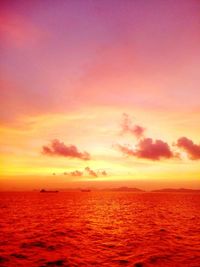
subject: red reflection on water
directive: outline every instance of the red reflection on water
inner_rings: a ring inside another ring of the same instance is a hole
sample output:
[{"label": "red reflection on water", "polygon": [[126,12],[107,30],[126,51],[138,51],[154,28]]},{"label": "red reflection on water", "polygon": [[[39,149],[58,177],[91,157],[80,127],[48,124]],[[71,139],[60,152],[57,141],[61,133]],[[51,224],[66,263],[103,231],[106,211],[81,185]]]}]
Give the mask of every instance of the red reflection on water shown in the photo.
[{"label": "red reflection on water", "polygon": [[67,192],[55,194],[25,193],[0,193],[1,212],[0,217],[1,233],[0,249],[1,253],[0,260],[0,266],[116,266],[199,266],[200,258],[200,245],[199,241],[200,231],[200,216],[199,212],[200,194],[137,193],[99,192],[82,193],[78,192]]}]

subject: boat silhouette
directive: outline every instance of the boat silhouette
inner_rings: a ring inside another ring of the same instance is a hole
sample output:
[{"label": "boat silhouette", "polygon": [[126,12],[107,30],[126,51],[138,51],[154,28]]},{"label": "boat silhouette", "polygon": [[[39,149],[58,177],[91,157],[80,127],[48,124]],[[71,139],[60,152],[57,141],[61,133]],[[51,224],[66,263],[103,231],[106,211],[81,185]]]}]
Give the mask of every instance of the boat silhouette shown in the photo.
[{"label": "boat silhouette", "polygon": [[48,190],[42,189],[41,188],[40,193],[58,193],[60,191],[56,190]]}]

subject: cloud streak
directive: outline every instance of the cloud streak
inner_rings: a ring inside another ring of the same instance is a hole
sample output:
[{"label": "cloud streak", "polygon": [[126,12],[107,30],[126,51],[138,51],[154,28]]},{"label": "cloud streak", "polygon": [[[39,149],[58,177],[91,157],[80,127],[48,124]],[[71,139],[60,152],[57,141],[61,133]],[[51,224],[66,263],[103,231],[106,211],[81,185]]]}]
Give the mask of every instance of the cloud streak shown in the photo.
[{"label": "cloud streak", "polygon": [[90,158],[91,158],[89,153],[84,151],[85,152],[80,152],[75,145],[66,145],[62,142],[61,142],[57,139],[53,139],[49,146],[43,146],[42,148],[42,152],[44,155],[53,156],[61,156],[71,158],[77,158],[83,160],[90,160]]}]

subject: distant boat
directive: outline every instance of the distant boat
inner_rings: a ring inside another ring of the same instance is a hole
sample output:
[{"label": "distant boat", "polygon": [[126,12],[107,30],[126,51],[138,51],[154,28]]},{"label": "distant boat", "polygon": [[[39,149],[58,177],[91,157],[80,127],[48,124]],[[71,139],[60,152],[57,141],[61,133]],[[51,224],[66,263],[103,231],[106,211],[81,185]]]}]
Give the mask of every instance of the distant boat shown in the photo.
[{"label": "distant boat", "polygon": [[81,189],[81,192],[91,192],[91,190],[89,189]]},{"label": "distant boat", "polygon": [[42,189],[41,188],[40,193],[58,193],[60,191],[56,190],[48,190]]}]

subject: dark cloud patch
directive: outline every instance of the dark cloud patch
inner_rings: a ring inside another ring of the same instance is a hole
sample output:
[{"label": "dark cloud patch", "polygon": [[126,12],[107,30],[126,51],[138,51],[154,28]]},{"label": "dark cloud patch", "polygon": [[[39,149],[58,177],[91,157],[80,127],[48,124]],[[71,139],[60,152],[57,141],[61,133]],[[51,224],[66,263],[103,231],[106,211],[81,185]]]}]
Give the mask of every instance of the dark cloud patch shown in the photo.
[{"label": "dark cloud patch", "polygon": [[42,152],[44,155],[55,156],[60,156],[72,158],[78,158],[82,160],[90,160],[90,154],[87,152],[80,152],[75,145],[66,145],[62,142],[61,142],[57,139],[54,140],[53,139],[49,146],[43,146],[42,148]]},{"label": "dark cloud patch", "polygon": [[107,172],[104,170],[100,172],[101,175],[106,176],[107,176]]},{"label": "dark cloud patch", "polygon": [[78,177],[83,176],[83,172],[78,170],[77,170],[70,172],[70,175],[76,177]]}]

